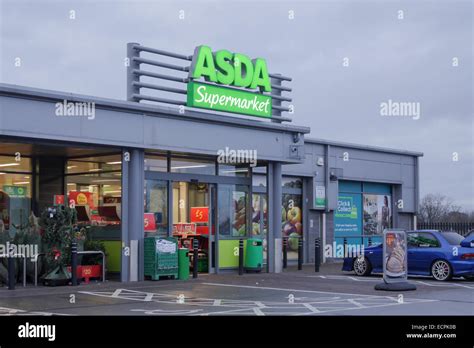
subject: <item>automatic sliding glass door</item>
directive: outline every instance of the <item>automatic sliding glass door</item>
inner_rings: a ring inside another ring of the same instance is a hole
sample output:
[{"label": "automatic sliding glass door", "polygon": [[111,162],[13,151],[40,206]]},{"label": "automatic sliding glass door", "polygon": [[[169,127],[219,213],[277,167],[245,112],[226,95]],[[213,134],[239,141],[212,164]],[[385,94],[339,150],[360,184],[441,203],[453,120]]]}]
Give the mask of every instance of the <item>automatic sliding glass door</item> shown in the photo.
[{"label": "automatic sliding glass door", "polygon": [[[192,239],[199,240],[199,271],[204,272],[215,272],[220,268],[236,269],[238,265],[238,242],[240,238],[246,239],[252,235],[252,206],[250,185],[252,178],[244,177],[214,176],[183,173],[169,173],[145,171],[145,235],[175,236],[181,240],[179,244],[192,250]],[[266,230],[265,219],[263,214],[261,231]]]},{"label": "automatic sliding glass door", "polygon": [[[173,236],[178,238],[180,247],[188,248],[191,253],[195,240],[198,244],[199,249],[198,258],[198,271],[205,273],[214,271],[215,264],[214,260],[215,252],[215,230],[213,220],[215,216],[213,198],[215,195],[214,184],[189,181],[178,181],[173,183]],[[192,254],[190,253],[192,259]]]},{"label": "automatic sliding glass door", "polygon": [[[256,237],[262,239],[263,247],[263,262],[265,266],[267,262],[267,247],[268,243],[267,239],[268,233],[268,212],[267,197],[266,193],[254,193],[252,196],[252,237]],[[262,268],[265,269],[265,267]]]},{"label": "automatic sliding glass door", "polygon": [[153,236],[168,237],[168,182],[165,180],[145,180],[145,196],[144,223],[145,237]]}]

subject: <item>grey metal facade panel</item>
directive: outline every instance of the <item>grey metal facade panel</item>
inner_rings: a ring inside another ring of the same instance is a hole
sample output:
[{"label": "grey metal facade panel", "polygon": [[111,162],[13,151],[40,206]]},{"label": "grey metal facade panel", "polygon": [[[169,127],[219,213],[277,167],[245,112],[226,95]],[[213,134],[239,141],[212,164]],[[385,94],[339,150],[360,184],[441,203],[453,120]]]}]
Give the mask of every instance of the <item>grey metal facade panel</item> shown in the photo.
[{"label": "grey metal facade panel", "polygon": [[415,156],[401,156],[401,163],[405,165],[410,165],[415,166],[416,164],[417,157]]},{"label": "grey metal facade panel", "polygon": [[[306,245],[307,249],[307,257],[306,262],[314,263],[315,259],[315,238],[321,238],[322,233],[321,228],[321,217],[322,213],[319,211],[309,211],[308,216],[305,220],[308,227],[308,232],[306,240],[307,241]],[[324,247],[320,250],[324,251]],[[322,256],[322,251],[320,255]]]},{"label": "grey metal facade panel", "polygon": [[401,164],[389,163],[373,162],[368,160],[362,160],[352,159],[348,161],[345,161],[338,159],[335,166],[337,168],[342,168],[343,172],[343,179],[366,181],[394,183],[401,183]]},{"label": "grey metal facade panel", "polygon": [[100,109],[96,111],[96,116],[94,120],[88,120],[82,117],[81,128],[81,136],[82,138],[115,143],[120,143],[125,142],[132,146],[134,145],[140,147],[146,144],[143,133],[146,115],[133,115],[129,113]]},{"label": "grey metal facade panel", "polygon": [[286,161],[297,162],[289,157],[289,145],[293,144],[292,135],[287,133],[254,129],[231,127],[227,125],[213,124],[213,125],[205,123],[163,118],[158,119],[145,116],[143,129],[144,133],[144,142],[151,148],[184,152],[195,152],[213,156],[217,156],[217,151],[227,148],[235,150],[257,150],[257,155],[259,160],[265,160]]},{"label": "grey metal facade panel", "polygon": [[347,153],[349,160],[357,159],[362,160],[367,160],[375,162],[392,163],[401,163],[402,159],[402,155],[389,153],[363,150],[352,148],[331,146],[331,154],[339,158],[343,158]]},{"label": "grey metal facade panel", "polygon": [[242,149],[257,150],[258,159],[262,160],[279,161],[287,163],[298,163],[304,160],[290,157],[289,145],[298,145],[303,148],[304,140],[302,136],[298,143],[293,143],[293,137],[296,133],[288,130],[288,126],[276,127],[247,127],[248,123],[241,125],[233,124],[226,122],[218,123],[208,120],[172,117],[162,117],[146,112],[142,113],[106,108],[102,105],[96,105],[95,118],[91,120],[84,116],[55,116],[55,104],[59,100],[22,98],[1,95],[0,100],[2,109],[0,134],[10,136],[26,137],[127,147],[188,152],[195,152],[216,156],[218,150],[227,147],[235,150]]},{"label": "grey metal facade panel", "polygon": [[316,156],[325,156],[325,145],[317,144],[313,144],[306,141],[306,137],[304,142],[308,144],[308,146],[311,146],[313,150],[313,155]]},{"label": "grey metal facade panel", "polygon": [[401,228],[403,229],[410,230],[414,229],[413,224],[413,214],[399,214],[399,222],[397,228]]},{"label": "grey metal facade panel", "polygon": [[24,86],[0,83],[0,96],[7,96],[16,97],[22,99],[29,99],[49,101],[54,102],[66,100],[70,101],[89,102],[94,102],[98,108],[103,108],[116,111],[129,112],[135,114],[147,114],[159,117],[166,117],[184,119],[206,122],[219,123],[233,125],[237,127],[244,127],[258,129],[263,129],[293,133],[307,134],[311,131],[309,127],[269,122],[264,121],[253,118],[238,117],[224,114],[209,112],[205,112],[187,108],[186,107],[182,113],[179,107],[167,107],[159,105],[133,102],[71,93],[41,89]]},{"label": "grey metal facade panel", "polygon": [[25,136],[43,137],[48,136],[51,132],[56,130],[60,131],[62,137],[66,139],[76,135],[81,126],[81,118],[77,117],[59,117],[55,115],[55,108],[53,103],[37,101],[28,99],[19,99],[0,96],[0,102],[1,108],[0,117],[1,123],[0,134],[22,135]]},{"label": "grey metal facade panel", "polygon": [[284,165],[283,168],[284,175],[291,175],[298,176],[311,177],[316,175],[321,178],[322,181],[324,181],[324,166],[317,166],[316,164],[318,157],[325,158],[325,145],[320,145],[308,144],[305,137],[305,148],[304,152],[305,154],[305,158],[304,163],[288,165]]},{"label": "grey metal facade panel", "polygon": [[402,193],[403,207],[402,211],[405,213],[416,213],[416,188],[412,187],[410,187],[402,186],[402,190],[401,188]]},{"label": "grey metal facade panel", "polygon": [[298,164],[284,165],[283,167],[283,171],[284,175],[312,177],[317,169],[316,167],[314,158],[312,154],[305,154],[305,156],[304,163]]},{"label": "grey metal facade panel", "polygon": [[409,187],[413,188],[416,187],[416,183],[415,176],[416,167],[413,165],[406,165],[402,164],[401,167],[401,181],[404,183],[405,187]]},{"label": "grey metal facade panel", "polygon": [[[382,152],[378,153],[372,149],[370,150],[355,149],[330,146],[329,168],[341,168],[344,174],[338,180],[352,180],[395,184],[400,186],[400,192],[396,194],[397,198],[403,199],[404,204],[403,213],[412,213],[416,212],[416,194],[419,190],[416,178],[416,168],[417,156],[397,153],[390,153]],[[283,175],[290,175],[308,177],[316,177],[316,181],[321,184],[325,184],[326,174],[326,166],[316,166],[317,157],[321,157],[325,158],[325,145],[310,143],[305,142],[305,162],[301,164],[283,165]],[[336,208],[337,203],[338,185],[338,181],[331,181],[327,186],[327,195],[328,209],[332,210]],[[342,155],[345,151],[349,151],[349,161],[343,161]],[[311,190],[307,195],[312,199],[312,183],[307,185],[307,190]]]},{"label": "grey metal facade panel", "polygon": [[337,147],[343,147],[353,149],[359,149],[367,151],[381,152],[398,154],[418,157],[423,156],[422,152],[411,151],[398,149],[394,149],[375,146],[356,144],[329,140],[312,138],[308,137],[305,141],[309,144],[318,144],[329,145]]}]

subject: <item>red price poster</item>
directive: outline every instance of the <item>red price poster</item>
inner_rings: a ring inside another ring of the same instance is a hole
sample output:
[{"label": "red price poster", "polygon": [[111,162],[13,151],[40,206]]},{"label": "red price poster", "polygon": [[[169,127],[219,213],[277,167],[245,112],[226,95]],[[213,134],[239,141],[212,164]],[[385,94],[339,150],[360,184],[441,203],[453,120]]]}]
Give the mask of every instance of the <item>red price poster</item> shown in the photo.
[{"label": "red price poster", "polygon": [[64,195],[54,195],[54,205],[56,206],[60,205],[64,205],[64,201],[65,199]]},{"label": "red price poster", "polygon": [[173,224],[173,233],[180,233],[195,234],[196,232],[196,224],[192,223],[175,223],[177,224]]},{"label": "red price poster", "polygon": [[93,194],[89,192],[85,192],[71,191],[69,194],[69,202],[74,201],[75,205],[88,205],[91,211],[95,209],[95,207],[93,198]]},{"label": "red price poster", "polygon": [[190,212],[191,218],[191,222],[198,223],[208,223],[209,219],[209,208],[207,207],[191,207]]},{"label": "red price poster", "polygon": [[144,230],[147,231],[155,231],[156,229],[156,222],[154,213],[144,213]]}]

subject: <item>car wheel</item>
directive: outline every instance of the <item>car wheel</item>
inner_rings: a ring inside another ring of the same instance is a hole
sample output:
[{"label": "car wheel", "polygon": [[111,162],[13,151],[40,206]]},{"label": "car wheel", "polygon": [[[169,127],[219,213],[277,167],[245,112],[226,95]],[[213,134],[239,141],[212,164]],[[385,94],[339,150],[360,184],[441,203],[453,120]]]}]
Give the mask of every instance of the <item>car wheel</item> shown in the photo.
[{"label": "car wheel", "polygon": [[431,273],[434,278],[439,281],[445,281],[451,279],[452,275],[452,269],[450,265],[447,261],[443,260],[436,260],[432,265],[431,269]]},{"label": "car wheel", "polygon": [[354,259],[353,267],[354,271],[357,276],[366,276],[370,275],[372,268],[369,260],[365,257],[358,257]]}]

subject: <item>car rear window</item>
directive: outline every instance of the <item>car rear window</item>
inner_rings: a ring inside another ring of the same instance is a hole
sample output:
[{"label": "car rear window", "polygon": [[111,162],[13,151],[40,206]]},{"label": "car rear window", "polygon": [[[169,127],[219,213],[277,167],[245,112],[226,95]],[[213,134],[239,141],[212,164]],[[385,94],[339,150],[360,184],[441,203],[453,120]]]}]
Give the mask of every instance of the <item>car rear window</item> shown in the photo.
[{"label": "car rear window", "polygon": [[447,241],[450,245],[460,245],[462,240],[465,238],[459,234],[455,232],[443,232],[442,234],[443,236]]}]

